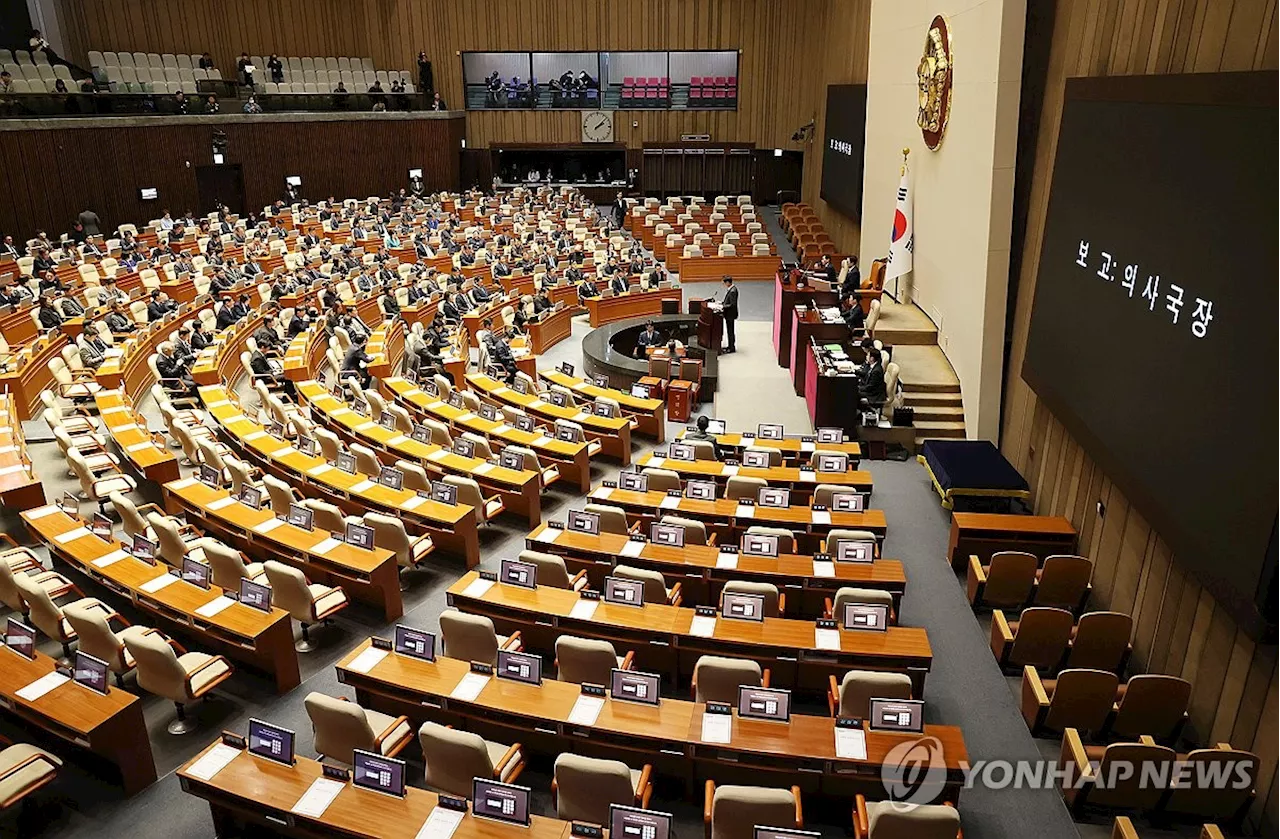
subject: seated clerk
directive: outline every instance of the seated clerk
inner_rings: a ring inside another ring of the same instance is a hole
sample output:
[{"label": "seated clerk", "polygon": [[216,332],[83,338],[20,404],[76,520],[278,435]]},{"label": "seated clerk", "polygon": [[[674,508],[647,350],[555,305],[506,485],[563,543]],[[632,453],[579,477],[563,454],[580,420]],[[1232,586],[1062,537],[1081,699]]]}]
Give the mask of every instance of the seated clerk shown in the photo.
[{"label": "seated clerk", "polygon": [[824,279],[834,286],[837,284],[838,272],[829,255],[824,253],[818,262],[814,266],[813,271],[819,279]]},{"label": "seated clerk", "polygon": [[180,381],[190,393],[196,393],[196,384],[191,376],[189,368],[189,359],[181,359],[176,356],[172,344],[166,342],[161,345],[156,361],[156,369],[162,379],[166,379]]},{"label": "seated clerk", "polygon": [[683,439],[688,440],[706,441],[712,444],[716,460],[722,459],[722,452],[717,440],[716,436],[708,432],[709,422],[709,418],[705,415],[700,415],[696,421],[696,430],[686,432]]},{"label": "seated clerk", "polygon": [[883,405],[886,400],[887,394],[885,379],[885,370],[880,353],[873,348],[868,352],[868,361],[862,372],[859,384],[859,400],[860,408],[867,409],[873,409]]},{"label": "seated clerk", "polygon": [[301,309],[296,312],[294,317],[290,322],[287,330],[289,340],[308,330],[318,314],[314,308],[307,309]]},{"label": "seated clerk", "polygon": [[296,390],[293,382],[285,377],[282,373],[273,366],[269,358],[259,349],[251,354],[249,359],[250,369],[255,376],[261,377],[272,385],[279,385],[290,398],[296,397]]},{"label": "seated clerk", "polygon": [[128,317],[124,314],[122,306],[119,302],[112,302],[104,321],[113,335],[125,335],[133,332],[137,325]]},{"label": "seated clerk", "polygon": [[276,320],[275,316],[267,315],[259,327],[253,334],[256,343],[263,352],[269,354],[278,354],[282,347],[282,342],[276,327]]},{"label": "seated clerk", "polygon": [[373,380],[367,366],[374,358],[365,352],[366,340],[362,334],[358,337],[353,336],[351,346],[344,357],[341,370],[339,374],[340,378],[354,374],[359,376],[363,388],[368,388]]},{"label": "seated clerk", "polygon": [[637,350],[636,357],[643,359],[646,355],[646,349],[652,347],[657,347],[662,345],[662,339],[660,335],[656,330],[653,321],[648,321],[637,339]]},{"label": "seated clerk", "polygon": [[857,296],[853,294],[843,296],[842,302],[842,316],[847,326],[854,332],[861,332],[865,324],[865,316]]},{"label": "seated clerk", "polygon": [[629,289],[628,276],[621,271],[617,271],[612,274],[609,283],[609,289],[616,294],[625,294]]}]

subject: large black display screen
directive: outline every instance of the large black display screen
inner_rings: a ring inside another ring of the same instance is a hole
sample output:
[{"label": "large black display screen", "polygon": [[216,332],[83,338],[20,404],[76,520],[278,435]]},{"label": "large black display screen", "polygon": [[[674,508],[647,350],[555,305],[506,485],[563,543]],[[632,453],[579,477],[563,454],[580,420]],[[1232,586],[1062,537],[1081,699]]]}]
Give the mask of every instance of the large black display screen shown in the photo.
[{"label": "large black display screen", "polygon": [[821,198],[845,214],[857,219],[861,217],[863,186],[863,164],[865,140],[866,102],[867,85],[828,85],[822,174],[820,193]]},{"label": "large black display screen", "polygon": [[1274,612],[1274,544],[1277,507],[1277,118],[1274,73],[1069,80],[1060,129],[1023,375],[1172,548],[1174,554],[1238,617],[1256,626],[1258,616]]}]

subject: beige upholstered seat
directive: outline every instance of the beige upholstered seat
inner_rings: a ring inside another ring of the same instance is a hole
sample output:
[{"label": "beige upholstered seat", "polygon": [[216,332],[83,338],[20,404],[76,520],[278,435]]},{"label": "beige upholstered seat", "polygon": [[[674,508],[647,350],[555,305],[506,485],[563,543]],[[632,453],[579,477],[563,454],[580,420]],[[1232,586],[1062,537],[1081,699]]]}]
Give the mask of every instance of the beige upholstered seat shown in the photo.
[{"label": "beige upholstered seat", "polygon": [[515,633],[511,636],[501,636],[496,633],[493,622],[487,617],[468,614],[449,607],[442,612],[439,619],[445,656],[466,661],[495,664],[498,649],[520,650],[519,633]]},{"label": "beige upholstered seat", "polygon": [[620,761],[594,758],[563,752],[555,760],[552,787],[559,819],[607,825],[612,804],[647,807],[652,790],[650,779],[652,768],[648,763],[640,770],[633,770]]},{"label": "beige upholstered seat", "polygon": [[143,689],[174,702],[177,710],[176,719],[170,722],[167,729],[170,734],[186,734],[196,727],[185,716],[185,705],[205,696],[234,673],[232,666],[224,657],[195,652],[190,652],[178,657],[170,643],[157,633],[131,636],[124,640],[129,653],[135,659],[138,685]]},{"label": "beige upholstered seat", "polygon": [[684,528],[684,540],[686,545],[703,545],[714,544],[714,540],[709,540],[705,523],[701,521],[673,515],[662,515],[661,523],[679,526]]},{"label": "beige upholstered seat", "polygon": [[655,467],[647,467],[640,472],[648,478],[648,490],[660,492],[679,491],[683,488],[679,474],[674,471]]},{"label": "beige upholstered seat", "polygon": [[838,528],[833,528],[827,535],[824,541],[824,548],[826,552],[834,556],[838,555],[839,546],[841,542],[849,541],[858,542],[871,542],[874,546],[877,542],[876,536],[872,531],[856,529]]},{"label": "beige upholstered seat", "polygon": [[571,578],[562,557],[553,554],[525,549],[518,554],[519,561],[533,564],[536,568],[536,578],[538,586],[546,586],[564,589],[580,590],[586,587],[588,583],[584,569]]},{"label": "beige upholstered seat", "polygon": [[625,512],[622,508],[612,505],[592,503],[588,503],[584,505],[584,512],[593,513],[599,516],[600,532],[627,535],[629,530]]},{"label": "beige upholstered seat", "polygon": [[[123,685],[122,676],[134,669],[135,663],[125,645],[125,639],[131,636],[157,631],[144,626],[131,626],[127,624],[119,631],[112,630],[106,613],[103,609],[86,607],[78,603],[70,603],[63,607],[63,615],[78,639],[77,650],[93,656],[106,662],[110,670],[116,674],[118,684]],[[122,623],[124,619],[116,616]]]},{"label": "beige upholstered seat", "polygon": [[370,511],[364,515],[364,523],[374,530],[374,545],[395,552],[398,566],[402,569],[418,568],[435,547],[429,534],[424,533],[416,537],[409,537],[402,520],[396,517]]},{"label": "beige upholstered seat", "polygon": [[725,583],[721,593],[721,605],[723,609],[723,598],[725,594],[733,593],[755,595],[763,596],[763,612],[766,617],[781,617],[785,607],[785,595],[780,594],[777,586],[770,583],[740,580],[730,580]]},{"label": "beige upholstered seat", "polygon": [[304,698],[304,705],[312,724],[315,741],[315,751],[324,758],[349,764],[353,762],[352,751],[358,749],[391,757],[403,750],[413,740],[413,732],[406,716],[395,717],[366,709],[355,703],[312,691]]},{"label": "beige upholstered seat", "polygon": [[765,455],[768,459],[768,465],[771,467],[778,467],[782,465],[782,454],[779,449],[766,446],[746,446],[743,452],[753,452]]},{"label": "beige upholstered seat", "polygon": [[309,638],[309,628],[311,624],[327,621],[348,605],[347,596],[341,588],[309,583],[304,574],[298,569],[273,560],[268,560],[264,565],[264,570],[272,590],[272,604],[286,611],[301,624],[301,639],[294,645],[297,652],[309,652],[315,649]]},{"label": "beige upholstered seat", "polygon": [[350,452],[355,456],[357,471],[364,474],[375,478],[380,474],[381,464],[373,450],[367,446],[359,443],[351,443],[349,447]]},{"label": "beige upholstered seat", "polygon": [[912,681],[906,673],[862,670],[852,670],[845,673],[838,686],[834,675],[829,676],[828,701],[829,709],[833,716],[850,717],[866,719],[870,710],[870,700],[874,698],[895,699],[912,699]]},{"label": "beige upholstered seat", "polygon": [[733,475],[728,478],[724,495],[725,498],[737,500],[744,499],[755,501],[758,496],[759,490],[768,486],[767,481],[763,478],[751,476]]},{"label": "beige upholstered seat", "polygon": [[836,620],[843,626],[845,604],[850,603],[884,605],[889,611],[890,626],[897,623],[892,594],[886,590],[844,586],[838,589],[831,600],[827,616]]},{"label": "beige upholstered seat", "polygon": [[629,652],[626,656],[618,656],[612,644],[607,640],[583,638],[569,635],[561,635],[556,639],[555,648],[559,680],[581,684],[588,683],[608,686],[611,680],[611,671],[616,668],[630,669],[633,654]]},{"label": "beige upholstered seat", "polygon": [[263,564],[258,562],[246,562],[244,554],[220,542],[211,540],[204,547],[204,556],[212,570],[211,579],[213,584],[225,590],[238,591],[241,578],[256,580],[263,575]]},{"label": "beige upholstered seat", "polygon": [[296,503],[297,498],[292,488],[286,483],[271,475],[264,475],[262,481],[268,495],[273,513],[282,517],[287,515],[292,504]]},{"label": "beige upholstered seat", "polygon": [[707,780],[705,792],[704,817],[707,821],[707,839],[753,839],[755,825],[763,825],[798,829],[803,827],[799,786],[785,789],[729,785],[717,787],[712,780]]},{"label": "beige upholstered seat", "polygon": [[116,612],[96,598],[90,597],[83,597],[61,606],[55,603],[48,590],[26,574],[18,574],[14,579],[20,594],[28,609],[28,620],[39,631],[62,645],[65,656],[70,657],[70,645],[77,637],[73,627],[66,620],[63,611],[64,607],[75,606],[99,611],[105,616],[112,617],[116,616]]},{"label": "beige upholstered seat", "polygon": [[960,832],[960,815],[954,807],[946,805],[914,804],[891,801],[867,802],[862,795],[858,795],[855,802],[854,825],[854,839],[957,839]]},{"label": "beige upholstered seat", "polygon": [[755,687],[768,686],[767,670],[763,670],[758,663],[753,661],[719,656],[703,655],[696,662],[693,674],[694,697],[696,702],[703,703],[710,701],[730,703],[736,706],[739,686]]},{"label": "beige upholstered seat", "polygon": [[318,528],[340,536],[345,534],[346,524],[350,522],[361,523],[361,518],[353,516],[345,516],[337,506],[317,499],[305,498],[301,502],[313,512],[313,524]]},{"label": "beige upholstered seat", "polygon": [[757,535],[768,535],[778,537],[778,549],[780,554],[794,554],[796,550],[794,533],[788,529],[755,525],[747,528],[746,533]]},{"label": "beige upholstered seat", "polygon": [[663,575],[658,571],[619,564],[613,568],[613,576],[644,582],[644,600],[648,603],[664,603],[670,605],[678,605],[681,601],[681,584],[678,582],[670,588],[667,587]]},{"label": "beige upholstered seat", "polygon": [[16,567],[6,562],[0,564],[0,600],[11,609],[24,615],[30,611],[17,580],[22,577],[25,586],[30,585],[45,590],[51,599],[57,599],[70,592],[79,592],[74,584],[58,572],[42,570],[34,570],[40,567],[38,563]]},{"label": "beige upholstered seat", "polygon": [[16,743],[0,750],[0,811],[5,811],[39,789],[55,780],[62,763],[58,757],[37,747],[22,743]]},{"label": "beige upholstered seat", "polygon": [[509,783],[515,781],[523,769],[524,761],[520,744],[504,745],[488,741],[473,733],[454,730],[433,722],[425,722],[418,733],[425,764],[425,782],[431,787],[453,795],[468,797],[472,794],[474,777],[487,778]]},{"label": "beige upholstered seat", "polygon": [[459,503],[471,506],[475,509],[478,523],[487,524],[491,518],[504,511],[504,505],[500,497],[496,496],[485,498],[482,493],[479,484],[473,479],[456,475],[445,474],[442,481],[458,488],[457,494]]}]

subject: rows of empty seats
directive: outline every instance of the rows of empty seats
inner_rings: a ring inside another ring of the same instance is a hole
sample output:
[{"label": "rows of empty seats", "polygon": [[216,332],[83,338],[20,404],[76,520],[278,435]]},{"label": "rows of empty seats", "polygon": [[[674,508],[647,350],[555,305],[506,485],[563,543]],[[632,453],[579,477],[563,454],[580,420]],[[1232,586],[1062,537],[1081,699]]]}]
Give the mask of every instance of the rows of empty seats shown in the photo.
[{"label": "rows of empty seats", "polygon": [[397,79],[405,83],[407,93],[413,93],[415,74],[405,70],[376,70],[372,59],[328,57],[278,57],[282,64],[282,82],[272,83],[266,57],[250,56],[255,69],[255,85],[264,85],[267,93],[331,93],[341,82],[349,92],[364,92],[377,81],[388,91],[392,82]]},{"label": "rows of empty seats", "polygon": [[204,69],[199,66],[200,55],[89,51],[90,68],[108,84],[111,91],[118,93],[175,93],[179,91],[194,93],[200,81],[222,79],[219,69]]},{"label": "rows of empty seats", "polygon": [[807,204],[783,203],[779,219],[780,224],[797,254],[803,259],[815,259],[824,254],[835,256],[837,252],[834,243],[813,209]]}]

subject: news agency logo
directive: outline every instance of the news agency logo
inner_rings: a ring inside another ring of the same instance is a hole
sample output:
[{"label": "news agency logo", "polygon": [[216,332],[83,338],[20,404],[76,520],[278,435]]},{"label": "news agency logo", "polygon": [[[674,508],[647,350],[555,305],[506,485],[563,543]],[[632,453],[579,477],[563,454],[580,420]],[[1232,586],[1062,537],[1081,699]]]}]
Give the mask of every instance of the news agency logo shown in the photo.
[{"label": "news agency logo", "polygon": [[851,157],[853,153],[853,146],[850,142],[841,140],[832,137],[829,141],[829,148],[834,151]]},{"label": "news agency logo", "polygon": [[925,804],[937,801],[945,785],[947,773],[941,742],[935,737],[924,736],[916,739],[900,743],[888,752],[882,765],[882,783],[890,801],[908,804]]}]

